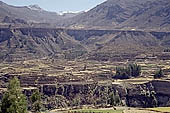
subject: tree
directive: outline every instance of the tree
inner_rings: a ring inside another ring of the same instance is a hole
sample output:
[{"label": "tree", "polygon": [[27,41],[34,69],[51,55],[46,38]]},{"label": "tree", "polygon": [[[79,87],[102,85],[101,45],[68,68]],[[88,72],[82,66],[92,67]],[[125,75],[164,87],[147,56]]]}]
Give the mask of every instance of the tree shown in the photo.
[{"label": "tree", "polygon": [[39,91],[40,90],[36,90],[31,96],[32,110],[36,113],[40,113],[42,106],[41,99],[41,95]]},{"label": "tree", "polygon": [[134,64],[130,64],[129,63],[128,68],[130,71],[130,76],[135,77],[140,76],[141,72],[141,66],[136,64],[135,62]]},{"label": "tree", "polygon": [[161,68],[155,73],[154,77],[155,79],[160,78],[162,78],[164,75],[163,70]]},{"label": "tree", "polygon": [[127,65],[129,66],[121,67],[116,67],[116,75],[112,78],[121,79],[129,79],[131,77],[135,77],[140,76],[141,72],[141,66],[136,64],[136,63],[132,64]]},{"label": "tree", "polygon": [[1,108],[1,112],[4,113],[27,113],[27,102],[26,97],[22,92],[22,90],[20,86],[20,82],[19,82],[18,78],[15,77],[11,80],[10,80],[6,93],[3,95]]},{"label": "tree", "polygon": [[113,77],[116,79],[129,79],[129,70],[128,72],[127,68],[123,67],[116,67],[116,75]]}]

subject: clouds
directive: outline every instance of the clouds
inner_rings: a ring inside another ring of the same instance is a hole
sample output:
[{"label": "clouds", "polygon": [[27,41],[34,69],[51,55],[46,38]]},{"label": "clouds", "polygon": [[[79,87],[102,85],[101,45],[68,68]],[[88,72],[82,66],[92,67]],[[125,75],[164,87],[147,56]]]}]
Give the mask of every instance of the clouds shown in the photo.
[{"label": "clouds", "polygon": [[58,12],[63,11],[83,11],[91,8],[104,1],[106,0],[2,0],[2,1],[11,5],[24,6],[30,5],[37,4],[42,8],[46,10]]}]

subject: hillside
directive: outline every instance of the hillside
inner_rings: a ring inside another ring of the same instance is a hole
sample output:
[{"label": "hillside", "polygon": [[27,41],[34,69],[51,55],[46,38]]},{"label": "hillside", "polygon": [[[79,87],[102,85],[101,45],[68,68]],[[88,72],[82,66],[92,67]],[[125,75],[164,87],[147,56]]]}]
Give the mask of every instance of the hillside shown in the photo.
[{"label": "hillside", "polygon": [[67,19],[63,22],[64,24],[62,25],[70,26],[74,28],[80,28],[84,27],[89,28],[89,27],[98,28],[107,28],[111,29],[116,28],[123,28],[148,29],[154,29],[158,30],[163,28],[165,29],[169,29],[169,24],[170,18],[169,20],[170,9],[169,11],[170,4],[170,0],[120,0],[107,0],[107,1],[101,4],[100,4],[89,11],[81,14],[68,20]]},{"label": "hillside", "polygon": [[[38,6],[37,5],[25,6],[22,7],[12,6],[2,2],[0,2],[0,15],[1,13],[0,20],[2,22],[11,23],[20,23],[25,24],[26,22],[29,23],[49,23],[53,25],[53,26],[74,28],[78,29],[81,28],[86,28],[101,29],[99,28],[106,29],[114,29],[112,28],[121,29],[144,29],[161,30],[165,30],[163,31],[169,30],[170,18],[170,0],[141,0],[143,1],[137,0],[108,0],[103,3],[98,5],[90,10],[86,12],[74,13],[65,13],[61,15],[58,14],[54,12],[45,11]],[[3,21],[7,19],[5,18],[8,18],[12,21]]]},{"label": "hillside", "polygon": [[165,50],[169,50],[170,34],[169,32],[144,31],[118,30],[86,30],[64,29],[40,28],[0,28],[0,49],[2,50],[0,56],[2,61],[4,60],[11,61],[29,59],[36,58],[40,58],[50,56],[55,56],[55,58],[64,58],[69,59],[80,58],[84,58],[96,60],[113,60],[132,59],[139,55],[144,54],[148,54],[159,53],[158,56],[161,56]]},{"label": "hillside", "polygon": [[0,51],[1,49],[0,57],[1,61],[5,60],[9,61],[20,60],[28,59],[39,58],[50,56],[56,56],[56,58],[58,54],[62,57],[59,58],[65,58],[65,56],[61,56],[62,55],[65,53],[75,51],[73,52],[80,51],[86,51],[86,49],[80,44],[75,40],[66,35],[62,29],[56,29],[36,28],[23,28],[17,29],[1,28],[0,31]]}]

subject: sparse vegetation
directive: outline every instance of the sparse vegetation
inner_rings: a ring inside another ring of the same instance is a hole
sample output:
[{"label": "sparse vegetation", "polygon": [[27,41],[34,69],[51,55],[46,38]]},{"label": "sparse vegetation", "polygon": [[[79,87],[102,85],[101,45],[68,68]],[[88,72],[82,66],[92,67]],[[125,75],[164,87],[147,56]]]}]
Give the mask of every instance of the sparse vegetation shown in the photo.
[{"label": "sparse vegetation", "polygon": [[162,69],[161,68],[157,71],[156,72],[154,75],[154,77],[155,79],[164,77],[164,74]]},{"label": "sparse vegetation", "polygon": [[67,99],[63,96],[61,95],[57,95],[56,98],[56,108],[67,108],[69,103]]}]

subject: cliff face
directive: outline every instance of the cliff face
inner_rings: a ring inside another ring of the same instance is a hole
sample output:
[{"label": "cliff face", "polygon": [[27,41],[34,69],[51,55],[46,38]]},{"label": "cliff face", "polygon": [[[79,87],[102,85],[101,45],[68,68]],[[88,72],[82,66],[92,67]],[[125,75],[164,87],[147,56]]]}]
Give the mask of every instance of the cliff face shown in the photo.
[{"label": "cliff face", "polygon": [[[86,51],[84,47],[73,39],[72,39],[68,36],[67,35],[65,36],[64,30],[60,29],[53,29],[33,28],[18,28],[13,29],[7,28],[1,28],[0,31],[0,49],[2,50],[0,56],[1,60],[13,61],[18,60],[30,59],[34,58],[38,58],[55,55],[57,56],[58,54],[61,55],[66,52],[69,51],[77,50],[78,51]],[[65,56],[61,57],[64,58],[64,57]]]},{"label": "cliff face", "polygon": [[[58,95],[63,96],[62,98],[67,101],[71,103],[74,103],[73,99],[74,100],[79,99],[79,104],[82,105],[91,105],[96,104],[94,105],[106,104],[106,101],[101,101],[105,98],[106,100],[109,99],[109,94],[114,93],[112,92],[116,92],[119,94],[117,94],[121,100],[123,105],[125,105],[133,107],[144,107],[165,106],[169,106],[170,104],[170,82],[168,81],[158,80],[154,80],[146,83],[140,84],[134,84],[122,83],[118,84],[110,83],[105,84],[107,83],[102,84],[98,82],[60,82],[56,83],[57,79],[57,77],[49,76],[29,76],[24,77],[22,76],[18,76],[21,82],[21,86],[24,88],[24,93],[29,97],[35,89],[39,88],[41,92],[45,97],[45,99],[49,99],[58,96]],[[4,76],[0,78],[0,81],[6,83],[12,76],[8,75],[4,75]],[[3,91],[6,86],[4,83],[2,87],[0,90],[0,98],[2,98]],[[49,103],[50,106],[55,106],[54,103],[52,104]],[[50,102],[54,100],[53,99],[48,101]]]},{"label": "cliff face", "polygon": [[[135,85],[129,84],[128,86],[116,85],[108,85],[110,86],[104,85],[93,84],[89,83],[85,84],[81,83],[77,84],[72,83],[70,84],[59,84],[56,89],[56,85],[44,85],[42,90],[43,94],[50,96],[48,97],[52,96],[56,95],[56,94],[64,96],[67,100],[72,101],[75,99],[80,98],[80,105],[89,104],[94,104],[95,100],[97,104],[103,104],[106,102],[100,101],[96,101],[105,96],[108,98],[108,95],[112,92],[118,91],[119,97],[121,98],[123,105],[126,105],[132,107],[145,107],[164,106],[169,106],[170,104],[170,88],[164,86],[169,86],[170,84],[170,82],[162,81],[153,81],[145,84]],[[93,102],[90,101],[91,99]],[[57,94],[56,92],[57,90]]]},{"label": "cliff face", "polygon": [[80,43],[90,50],[90,54],[88,54],[88,59],[99,60],[111,60],[116,61],[114,60],[133,59],[138,55],[143,54],[152,54],[157,52],[161,55],[158,57],[161,57],[164,50],[164,49],[169,48],[170,33],[168,32],[162,32],[148,31],[128,30],[67,30],[67,34],[71,36],[76,40],[80,41]]},{"label": "cliff face", "polygon": [[2,60],[11,61],[29,59],[36,58],[40,58],[50,56],[55,56],[55,58],[60,58],[73,59],[82,56],[87,59],[100,60],[110,60],[133,59],[134,57],[143,53],[147,53],[151,54],[154,52],[163,52],[164,50],[169,48],[170,36],[170,32],[161,32],[129,30],[86,30],[64,29],[40,28],[0,28],[0,49],[2,50],[0,54],[0,59]]},{"label": "cliff face", "polygon": [[[168,87],[170,84],[170,82],[164,81],[152,81],[150,82],[145,84],[135,85],[130,85],[130,84],[127,86],[117,85],[103,86],[95,84],[77,84],[64,85],[58,88],[58,94],[65,96],[68,99],[76,98],[76,95],[80,95],[83,99],[84,98],[83,102],[84,104],[88,104],[90,103],[88,99],[91,96],[90,93],[93,92],[93,97],[90,98],[95,99],[102,97],[103,93],[102,94],[100,93],[105,91],[104,90],[108,88],[108,93],[107,91],[106,95],[112,92],[113,91],[118,91],[120,97],[124,105],[125,103],[127,106],[136,107],[145,107],[164,106],[169,106],[170,104],[170,88]],[[47,88],[44,93],[49,94],[53,94],[48,92],[52,91],[52,87],[47,93],[47,89],[49,88],[45,87]]]}]

